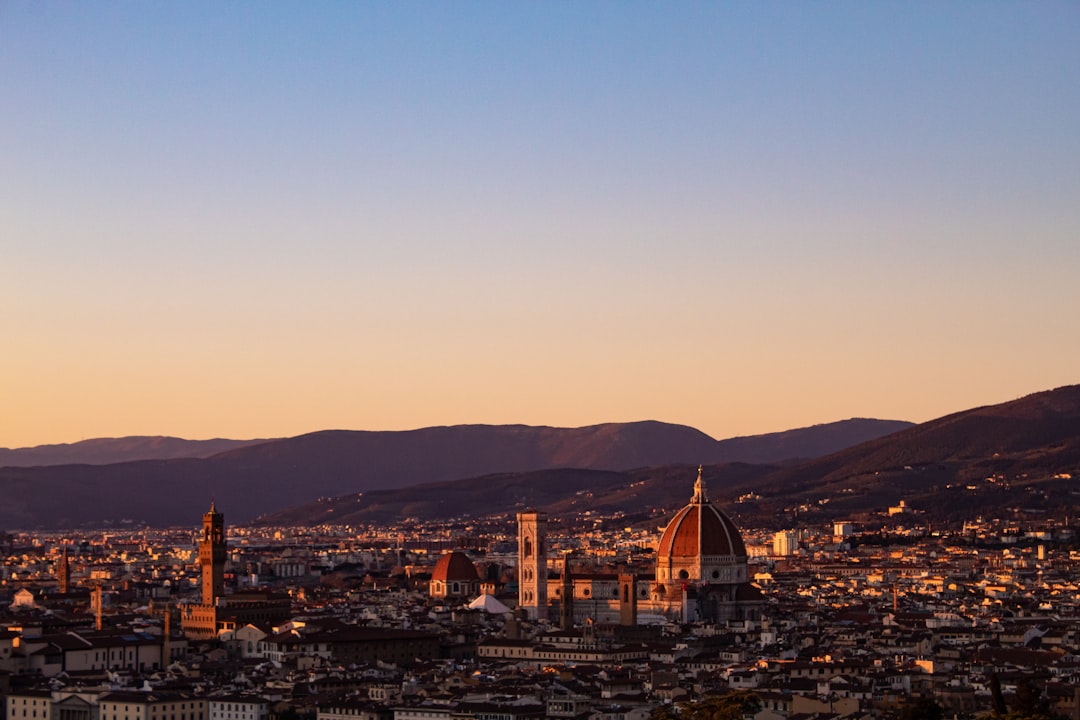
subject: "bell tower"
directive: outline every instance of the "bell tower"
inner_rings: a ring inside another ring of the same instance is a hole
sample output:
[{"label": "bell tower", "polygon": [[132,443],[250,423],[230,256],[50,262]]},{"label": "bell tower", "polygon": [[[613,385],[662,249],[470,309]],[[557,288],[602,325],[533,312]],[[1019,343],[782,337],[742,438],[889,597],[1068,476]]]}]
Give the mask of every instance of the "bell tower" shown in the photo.
[{"label": "bell tower", "polygon": [[547,550],[546,545],[547,513],[532,510],[517,514],[518,528],[518,564],[519,606],[525,609],[531,619],[547,619]]},{"label": "bell tower", "polygon": [[57,578],[59,586],[59,592],[66,595],[70,590],[70,578],[71,574],[67,548],[65,546],[62,551],[62,555],[57,573]]},{"label": "bell tower", "polygon": [[217,511],[212,500],[210,509],[203,517],[202,536],[198,545],[198,558],[201,569],[202,581],[202,605],[216,605],[216,599],[224,595],[224,568],[226,560],[226,546],[224,532],[223,515]]}]

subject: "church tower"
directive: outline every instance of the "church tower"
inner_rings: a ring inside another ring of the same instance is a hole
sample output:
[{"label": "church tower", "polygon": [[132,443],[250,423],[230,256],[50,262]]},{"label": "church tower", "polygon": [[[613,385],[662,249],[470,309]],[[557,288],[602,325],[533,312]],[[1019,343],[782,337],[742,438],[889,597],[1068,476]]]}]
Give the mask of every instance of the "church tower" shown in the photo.
[{"label": "church tower", "polygon": [[637,578],[635,574],[619,574],[619,590],[620,600],[619,604],[620,616],[620,625],[627,626],[636,626],[638,621],[637,602]]},{"label": "church tower", "polygon": [[223,515],[217,511],[212,500],[210,509],[203,517],[203,534],[198,546],[198,556],[202,578],[202,605],[213,606],[224,593],[224,569],[226,558],[226,546],[224,532]]},{"label": "church tower", "polygon": [[67,548],[64,546],[57,575],[60,594],[67,594],[70,590],[70,568]]},{"label": "church tower", "polygon": [[518,528],[518,564],[519,606],[525,609],[531,619],[547,619],[547,564],[546,547],[547,517],[546,513],[533,510],[517,514]]}]

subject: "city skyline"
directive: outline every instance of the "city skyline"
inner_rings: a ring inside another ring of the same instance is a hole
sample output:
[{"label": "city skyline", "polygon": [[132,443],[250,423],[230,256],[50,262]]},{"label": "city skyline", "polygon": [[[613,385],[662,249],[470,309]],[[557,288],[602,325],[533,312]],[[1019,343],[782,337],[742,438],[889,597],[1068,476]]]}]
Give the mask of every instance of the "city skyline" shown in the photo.
[{"label": "city skyline", "polygon": [[644,4],[407,6],[76,6],[46,3],[0,9],[0,153],[6,172],[0,175],[0,448],[130,435],[251,438],[291,436],[324,429],[393,430],[468,423],[576,426],[651,419],[689,425],[720,439],[861,417],[920,421],[1077,382],[1080,240],[1080,94],[1076,4],[698,5],[662,9]]}]

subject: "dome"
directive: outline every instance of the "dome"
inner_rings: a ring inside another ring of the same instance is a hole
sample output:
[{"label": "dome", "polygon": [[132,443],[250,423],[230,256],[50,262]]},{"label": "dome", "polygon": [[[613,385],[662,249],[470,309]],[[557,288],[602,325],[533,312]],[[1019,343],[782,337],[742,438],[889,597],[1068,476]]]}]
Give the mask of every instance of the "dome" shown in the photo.
[{"label": "dome", "polygon": [[747,552],[739,531],[731,519],[707,499],[700,469],[690,504],[680,510],[667,526],[661,538],[658,548],[658,556],[662,558],[697,558],[722,556],[740,558],[747,558]]},{"label": "dome", "polygon": [[747,557],[747,550],[738,530],[730,519],[721,511],[708,502],[701,504],[691,504],[682,509],[668,525],[663,533],[658,549],[658,554],[662,556],[688,557],[701,556],[726,556]]},{"label": "dome", "polygon": [[454,551],[442,556],[438,561],[432,573],[432,581],[445,582],[479,582],[479,576],[473,563],[465,553],[460,551]]}]

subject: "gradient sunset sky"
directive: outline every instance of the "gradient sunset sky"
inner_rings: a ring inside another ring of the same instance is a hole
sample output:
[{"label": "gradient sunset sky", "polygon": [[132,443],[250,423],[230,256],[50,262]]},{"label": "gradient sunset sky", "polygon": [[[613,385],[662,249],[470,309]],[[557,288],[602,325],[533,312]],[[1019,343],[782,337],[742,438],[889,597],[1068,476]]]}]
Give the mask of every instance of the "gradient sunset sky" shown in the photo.
[{"label": "gradient sunset sky", "polygon": [[1080,2],[639,3],[635,2],[7,2],[0,3],[0,446],[15,447],[106,436],[277,437],[324,429],[401,429],[456,423],[518,423],[569,426],[648,419],[689,424],[721,439],[861,416],[920,421],[1080,380]]}]

